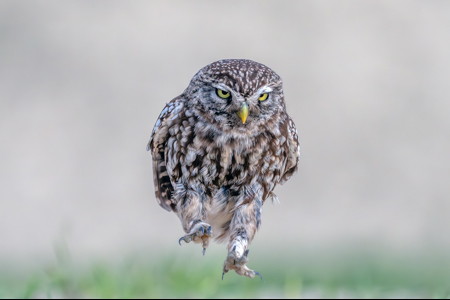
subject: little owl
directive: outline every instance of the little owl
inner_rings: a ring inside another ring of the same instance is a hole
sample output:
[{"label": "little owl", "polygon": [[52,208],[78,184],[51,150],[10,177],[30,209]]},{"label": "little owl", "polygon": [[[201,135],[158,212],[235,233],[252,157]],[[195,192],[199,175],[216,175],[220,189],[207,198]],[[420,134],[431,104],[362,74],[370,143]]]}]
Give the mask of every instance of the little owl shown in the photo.
[{"label": "little owl", "polygon": [[202,244],[204,254],[212,238],[219,242],[228,242],[228,255],[223,268],[223,275],[229,271],[252,278],[260,274],[246,267],[249,252],[248,248],[261,224],[262,205],[269,198],[277,200],[273,191],[277,184],[283,184],[295,174],[298,168],[300,148],[295,124],[286,112],[281,78],[268,67],[250,60],[222,60],[204,67],[193,78],[185,91],[166,105],[155,124],[148,147],[153,157],[154,182],[157,201],[166,210],[177,214],[186,233],[178,242],[192,242]]}]

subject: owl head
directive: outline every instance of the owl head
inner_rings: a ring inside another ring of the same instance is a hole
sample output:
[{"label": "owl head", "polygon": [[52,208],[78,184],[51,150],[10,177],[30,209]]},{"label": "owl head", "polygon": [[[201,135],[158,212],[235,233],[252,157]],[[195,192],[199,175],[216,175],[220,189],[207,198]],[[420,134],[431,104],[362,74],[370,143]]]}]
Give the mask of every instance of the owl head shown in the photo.
[{"label": "owl head", "polygon": [[210,129],[216,129],[217,132],[230,134],[234,136],[243,136],[254,135],[273,127],[280,122],[282,117],[285,113],[285,106],[281,78],[273,71],[264,65],[250,60],[238,59],[230,59],[215,62],[201,69],[193,78],[189,86],[182,95],[187,101],[188,108],[194,110],[200,121],[206,123]]}]

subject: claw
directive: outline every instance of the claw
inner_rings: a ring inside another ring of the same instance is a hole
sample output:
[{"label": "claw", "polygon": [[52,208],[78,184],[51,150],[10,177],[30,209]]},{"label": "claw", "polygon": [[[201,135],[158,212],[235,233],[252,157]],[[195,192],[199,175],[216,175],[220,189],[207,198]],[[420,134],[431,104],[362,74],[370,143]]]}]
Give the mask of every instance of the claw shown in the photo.
[{"label": "claw", "polygon": [[246,250],[246,251],[243,256],[246,257],[248,257],[249,251],[250,250]]},{"label": "claw", "polygon": [[203,225],[198,227],[192,228],[188,234],[180,238],[178,242],[181,247],[182,245],[183,240],[185,244],[188,244],[192,242],[196,244],[202,244],[202,252],[204,257],[206,252],[206,251],[210,243],[210,241],[212,237],[212,227],[208,225],[208,227],[207,227]]},{"label": "claw", "polygon": [[261,279],[262,281],[263,279],[262,275],[258,272],[254,271],[255,275],[258,275]]},{"label": "claw", "polygon": [[223,281],[225,273],[226,272],[223,272],[222,277],[222,281]]}]

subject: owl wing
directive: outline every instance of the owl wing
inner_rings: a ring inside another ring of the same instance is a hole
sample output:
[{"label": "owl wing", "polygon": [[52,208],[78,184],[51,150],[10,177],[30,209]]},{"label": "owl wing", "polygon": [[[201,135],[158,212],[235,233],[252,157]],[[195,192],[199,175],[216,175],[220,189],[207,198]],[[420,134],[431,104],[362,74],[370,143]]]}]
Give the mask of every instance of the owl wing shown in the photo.
[{"label": "owl wing", "polygon": [[285,171],[281,178],[280,183],[283,184],[293,176],[297,172],[298,168],[299,161],[300,155],[300,144],[298,140],[298,135],[295,124],[288,115],[287,134],[288,155],[286,163]]},{"label": "owl wing", "polygon": [[181,97],[177,97],[167,104],[161,113],[155,125],[149,142],[147,146],[147,151],[151,151],[153,159],[153,170],[155,193],[156,198],[160,206],[170,212],[176,209],[175,205],[171,200],[174,189],[171,182],[166,166],[165,150],[169,136],[169,128],[171,121],[177,119],[184,105],[183,101]]}]

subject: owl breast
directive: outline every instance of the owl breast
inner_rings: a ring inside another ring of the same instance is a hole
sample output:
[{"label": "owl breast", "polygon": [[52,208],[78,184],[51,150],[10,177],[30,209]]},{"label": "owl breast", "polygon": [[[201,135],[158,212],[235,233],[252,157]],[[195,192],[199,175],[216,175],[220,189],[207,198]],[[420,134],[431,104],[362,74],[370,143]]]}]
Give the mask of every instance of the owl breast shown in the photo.
[{"label": "owl breast", "polygon": [[263,202],[279,182],[286,166],[287,154],[289,150],[285,137],[280,133],[280,129],[276,127],[274,131],[264,130],[253,136],[237,137],[216,130],[214,125],[202,122],[187,113],[184,117],[182,122],[178,121],[169,125],[169,136],[165,151],[167,171],[173,185],[181,184],[193,187],[197,190],[201,190],[205,197],[212,202],[218,192],[225,189],[229,199],[243,193],[242,189],[251,188],[260,192]]}]

